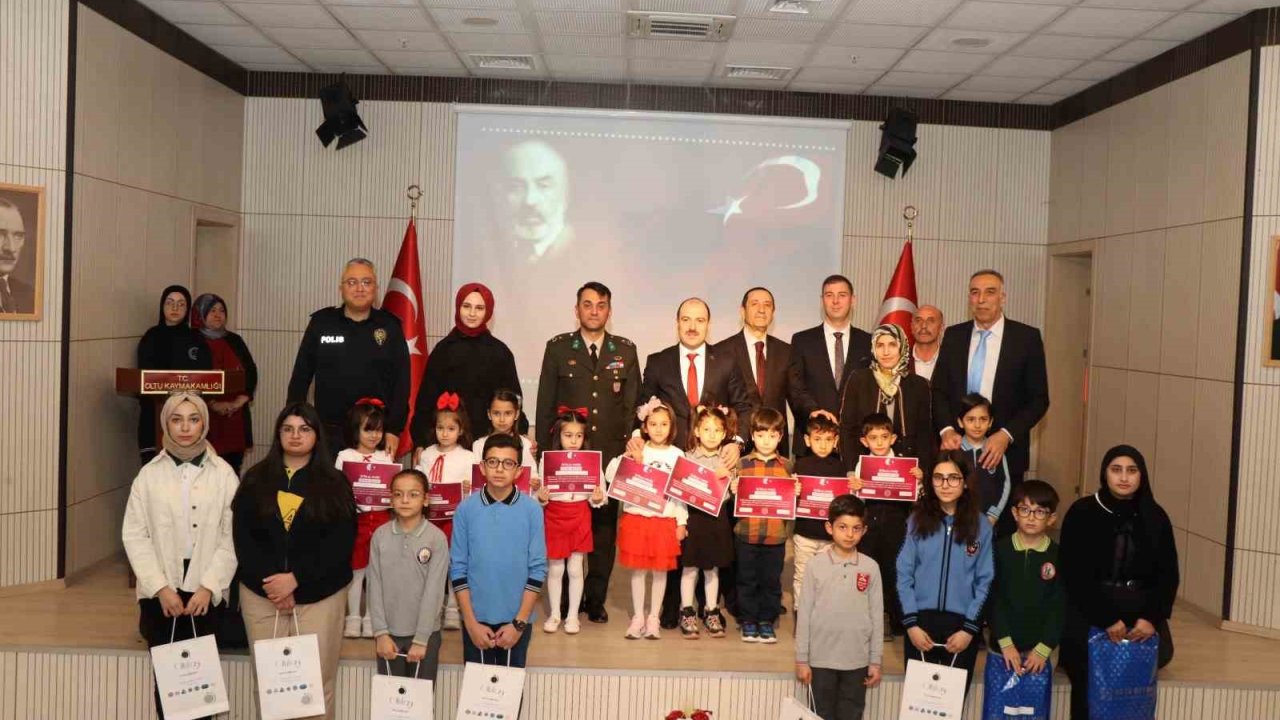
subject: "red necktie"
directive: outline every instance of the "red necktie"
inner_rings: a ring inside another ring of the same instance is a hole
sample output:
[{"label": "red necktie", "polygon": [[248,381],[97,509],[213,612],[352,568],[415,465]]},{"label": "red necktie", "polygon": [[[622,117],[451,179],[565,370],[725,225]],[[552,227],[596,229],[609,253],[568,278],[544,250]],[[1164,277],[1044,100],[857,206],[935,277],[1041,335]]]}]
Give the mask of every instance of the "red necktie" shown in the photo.
[{"label": "red necktie", "polygon": [[689,353],[687,356],[689,363],[687,374],[686,391],[687,397],[690,407],[697,407],[700,396],[696,367],[696,363],[697,353]]},{"label": "red necktie", "polygon": [[758,391],[763,399],[765,384],[765,365],[766,361],[764,353],[765,342],[761,341],[755,341],[755,358],[756,362],[755,379]]}]

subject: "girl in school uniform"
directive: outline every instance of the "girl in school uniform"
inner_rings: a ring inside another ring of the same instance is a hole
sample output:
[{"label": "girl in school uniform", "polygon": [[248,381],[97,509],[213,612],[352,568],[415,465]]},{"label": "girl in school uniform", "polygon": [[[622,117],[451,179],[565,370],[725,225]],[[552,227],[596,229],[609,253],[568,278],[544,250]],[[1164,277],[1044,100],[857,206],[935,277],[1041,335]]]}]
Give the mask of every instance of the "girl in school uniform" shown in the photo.
[{"label": "girl in school uniform", "polygon": [[[631,582],[633,615],[625,635],[629,639],[659,639],[661,606],[667,583],[667,572],[675,569],[680,552],[680,542],[685,538],[688,512],[684,504],[668,498],[661,513],[623,502],[617,539],[618,562],[632,571]],[[639,453],[629,456],[635,461],[670,472],[682,454],[678,447],[672,446],[674,411],[656,398],[652,398],[636,410],[642,424],[642,435],[646,442]],[[622,460],[620,456],[613,459],[606,470],[606,477],[611,484]],[[649,612],[645,612],[645,578],[651,580]]]},{"label": "girl in school uniform", "polygon": [[[335,466],[341,473],[345,462],[395,464],[394,460],[386,450],[384,428],[384,407],[381,400],[374,398],[360,398],[348,412],[344,441],[347,447],[337,454]],[[373,637],[372,619],[368,609],[361,616],[361,603],[369,557],[370,540],[377,528],[389,521],[391,515],[386,508],[358,504],[356,541],[351,559],[353,578],[347,594],[347,614],[344,625],[344,637]]]},{"label": "girl in school uniform", "polygon": [[[568,573],[568,607],[562,622],[567,635],[580,633],[579,610],[584,588],[584,558],[593,548],[590,507],[603,507],[606,502],[603,489],[599,484],[592,493],[552,493],[539,481],[545,476],[540,458],[536,496],[543,507],[548,565],[546,588],[549,606],[548,616],[543,626],[544,632],[555,633],[561,625],[561,595],[564,575]],[[562,407],[551,429],[551,450],[578,450],[589,449],[587,418],[574,410]]]},{"label": "girl in school uniform", "polygon": [[[695,605],[696,587],[699,571],[703,574],[705,602],[703,621],[710,638],[725,637],[725,619],[719,608],[719,568],[732,566],[735,556],[731,493],[726,491],[718,515],[714,517],[698,509],[689,512],[687,537],[682,544],[682,554],[680,630],[684,639],[697,639],[699,635]],[[694,417],[689,449],[685,457],[716,472],[718,476],[736,480],[738,468],[727,468],[720,459],[719,450],[736,432],[736,415],[730,410],[714,406],[699,406]]]},{"label": "girl in school uniform", "polygon": [[[507,434],[518,438],[522,447],[521,458],[522,466],[530,468],[531,479],[538,471],[533,452],[537,450],[532,441],[517,432],[517,423],[522,414],[520,394],[508,389],[495,390],[488,409],[488,417],[492,427],[492,434]],[[472,446],[472,452],[478,458],[483,458],[483,447],[488,434],[475,440]]]},{"label": "girl in school uniform", "polygon": [[[465,499],[471,492],[472,469],[480,460],[468,447],[472,444],[470,424],[465,404],[457,393],[445,392],[436,398],[432,421],[428,426],[430,432],[424,440],[428,445],[420,454],[416,468],[428,478],[428,490],[442,484],[462,485],[461,498]],[[451,584],[446,581],[447,593],[443,625],[445,629],[456,630],[461,627],[461,619]],[[445,536],[447,542],[451,542],[453,519],[430,520]]]},{"label": "girl in school uniform", "polygon": [[[198,395],[182,393],[170,396],[161,408],[162,451],[140,469],[132,484],[122,526],[122,541],[135,578],[139,609],[139,630],[149,647],[192,638],[193,629],[203,635],[213,633],[220,624],[222,607],[237,567],[232,535],[231,504],[239,483],[232,467],[219,457],[207,441],[208,408]],[[164,718],[157,690],[155,705],[158,716]]]}]

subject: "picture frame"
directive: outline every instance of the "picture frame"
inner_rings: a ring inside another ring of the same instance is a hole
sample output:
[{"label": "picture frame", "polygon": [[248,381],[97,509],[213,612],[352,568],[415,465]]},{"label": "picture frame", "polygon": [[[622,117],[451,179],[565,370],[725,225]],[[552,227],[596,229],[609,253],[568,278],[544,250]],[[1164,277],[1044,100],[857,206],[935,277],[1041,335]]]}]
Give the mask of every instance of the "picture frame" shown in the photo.
[{"label": "picture frame", "polygon": [[1265,302],[1264,351],[1263,366],[1280,367],[1280,235],[1271,237],[1268,257],[1269,277],[1268,287],[1270,291],[1268,302]]},{"label": "picture frame", "polygon": [[45,208],[46,196],[45,187],[0,183],[0,321],[40,321],[42,314],[45,245],[46,241]]}]

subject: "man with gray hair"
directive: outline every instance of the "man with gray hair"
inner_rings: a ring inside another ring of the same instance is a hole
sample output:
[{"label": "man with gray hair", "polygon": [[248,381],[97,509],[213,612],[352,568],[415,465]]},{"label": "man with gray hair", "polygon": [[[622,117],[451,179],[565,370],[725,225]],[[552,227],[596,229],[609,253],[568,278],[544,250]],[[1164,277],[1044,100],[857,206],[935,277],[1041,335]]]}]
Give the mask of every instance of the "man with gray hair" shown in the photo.
[{"label": "man with gray hair", "polygon": [[344,446],[346,415],[358,399],[375,398],[384,404],[387,451],[397,457],[398,437],[406,425],[410,384],[410,368],[408,350],[399,319],[390,313],[375,307],[379,289],[373,262],[363,258],[354,258],[346,263],[340,279],[341,304],[320,309],[313,313],[298,350],[287,394],[287,401],[304,401],[314,378],[314,404],[325,427],[330,447],[335,453]]},{"label": "man with gray hair", "polygon": [[930,382],[936,365],[945,323],[942,311],[935,306],[926,304],[919,307],[913,315],[911,330],[914,341],[911,360],[914,373]]}]

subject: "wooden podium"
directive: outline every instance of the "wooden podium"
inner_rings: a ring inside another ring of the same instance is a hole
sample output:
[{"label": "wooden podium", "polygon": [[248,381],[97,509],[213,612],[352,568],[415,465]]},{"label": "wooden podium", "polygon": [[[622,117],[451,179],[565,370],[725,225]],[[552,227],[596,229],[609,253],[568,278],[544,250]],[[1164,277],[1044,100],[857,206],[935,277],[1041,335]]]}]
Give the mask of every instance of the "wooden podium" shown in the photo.
[{"label": "wooden podium", "polygon": [[155,370],[128,368],[116,368],[115,389],[118,395],[152,398],[156,409],[156,446],[160,447],[161,429],[159,425],[159,411],[170,394],[178,392],[189,392],[195,394],[213,396],[237,396],[245,391],[245,374],[243,370]]}]

